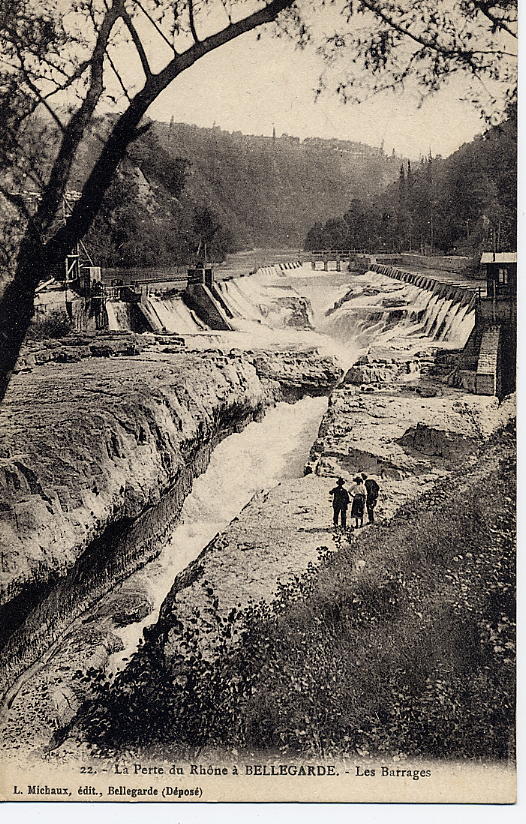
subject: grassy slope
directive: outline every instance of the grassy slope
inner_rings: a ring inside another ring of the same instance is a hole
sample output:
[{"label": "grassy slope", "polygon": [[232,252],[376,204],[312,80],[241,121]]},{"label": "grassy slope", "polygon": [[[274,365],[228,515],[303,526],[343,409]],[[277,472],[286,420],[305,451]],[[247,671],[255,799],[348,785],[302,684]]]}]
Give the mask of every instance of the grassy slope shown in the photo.
[{"label": "grassy slope", "polygon": [[[329,560],[310,582],[308,594],[293,602],[256,632],[270,640],[271,654],[261,670],[255,693],[245,707],[241,721],[249,747],[305,748],[324,752],[342,749],[363,754],[381,752],[444,756],[505,758],[510,755],[514,707],[514,436],[507,430],[485,450],[475,470],[465,477],[463,472],[411,506],[403,506],[391,522],[374,527]],[[356,570],[356,559],[366,560],[362,571]]]},{"label": "grassy slope", "polygon": [[[245,632],[244,644],[230,649],[230,622],[204,631],[217,633],[217,661],[209,662],[200,657],[198,630],[182,639],[179,663],[166,665],[162,645],[147,645],[113,687],[104,686],[102,699],[91,704],[82,718],[83,735],[100,746],[141,748],[156,745],[221,746],[323,755],[336,752],[503,759],[513,755],[512,733],[514,714],[514,531],[515,433],[509,427],[485,447],[475,468],[467,475],[464,469],[417,502],[404,505],[391,521],[366,529],[350,544],[342,540],[339,553],[329,553],[320,567],[283,589],[275,606],[256,608]],[[214,597],[210,592],[210,626],[214,625]]]}]

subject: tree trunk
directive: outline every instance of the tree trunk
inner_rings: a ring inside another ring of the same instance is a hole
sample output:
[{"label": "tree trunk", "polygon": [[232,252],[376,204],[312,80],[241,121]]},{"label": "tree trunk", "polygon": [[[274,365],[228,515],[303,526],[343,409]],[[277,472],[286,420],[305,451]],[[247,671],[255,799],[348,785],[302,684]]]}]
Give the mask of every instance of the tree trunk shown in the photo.
[{"label": "tree trunk", "polygon": [[46,276],[47,263],[41,244],[26,236],[20,246],[15,277],[6,287],[0,305],[0,402],[3,400],[14,368],[18,359],[20,350],[34,313],[34,300],[35,290],[40,280]]},{"label": "tree trunk", "polygon": [[[142,132],[139,123],[151,104],[174,79],[206,54],[245,33],[266,23],[274,21],[281,11],[293,5],[293,0],[271,0],[267,5],[192,46],[184,52],[175,56],[158,74],[148,76],[145,84],[118,119],[103,147],[101,153],[83,187],[82,196],[75,204],[67,221],[44,246],[35,239],[36,231],[26,234],[20,248],[15,278],[8,286],[0,303],[0,403],[4,396],[23,341],[34,312],[34,291],[52,264],[60,263],[79,240],[85,235],[99,210],[103,197],[128,146]],[[115,6],[108,12],[97,42],[97,60],[93,63],[94,77],[85,102],[70,124],[66,142],[62,144],[49,184],[35,216],[35,225],[44,230],[51,220],[61,196],[76,151],[102,91],[101,66],[97,61],[101,55],[115,19],[120,15],[120,6]]]}]

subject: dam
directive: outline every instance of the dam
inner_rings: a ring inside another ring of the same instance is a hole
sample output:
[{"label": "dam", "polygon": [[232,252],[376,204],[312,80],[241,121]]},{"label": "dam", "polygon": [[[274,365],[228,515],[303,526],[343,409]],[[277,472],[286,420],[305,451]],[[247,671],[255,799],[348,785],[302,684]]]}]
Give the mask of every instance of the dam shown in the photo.
[{"label": "dam", "polygon": [[[48,348],[45,362],[38,351],[24,353],[26,367],[15,377],[6,411],[7,455],[10,437],[23,438],[24,458],[3,459],[1,479],[7,504],[1,527],[16,559],[6,569],[4,610],[9,616],[2,647],[4,709],[1,721],[6,741],[30,744],[38,727],[42,747],[71,722],[88,694],[73,676],[86,662],[105,673],[125,673],[130,660],[152,639],[169,647],[174,613],[180,622],[190,621],[197,604],[204,610],[203,580],[221,595],[222,609],[244,608],[261,598],[271,602],[279,585],[317,563],[319,547],[328,544],[327,481],[363,470],[381,477],[383,518],[391,517],[402,500],[430,487],[453,470],[459,454],[471,461],[480,440],[491,435],[497,399],[472,396],[447,382],[456,356],[469,339],[476,321],[473,296],[460,289],[437,287],[431,279],[407,280],[376,266],[361,273],[319,272],[299,263],[264,267],[251,275],[218,281],[210,292],[229,328],[217,328],[178,296],[149,294],[131,311],[126,301],[107,300],[108,332],[117,341],[131,341],[108,356],[94,356],[85,342]],[[62,460],[58,485],[51,472],[59,433],[66,434],[75,454]],[[42,402],[37,412],[21,415],[36,382]],[[48,422],[45,432],[38,426],[43,414]],[[93,393],[102,400],[93,410]],[[45,691],[46,713],[39,711]],[[230,479],[220,491],[220,477]]]}]

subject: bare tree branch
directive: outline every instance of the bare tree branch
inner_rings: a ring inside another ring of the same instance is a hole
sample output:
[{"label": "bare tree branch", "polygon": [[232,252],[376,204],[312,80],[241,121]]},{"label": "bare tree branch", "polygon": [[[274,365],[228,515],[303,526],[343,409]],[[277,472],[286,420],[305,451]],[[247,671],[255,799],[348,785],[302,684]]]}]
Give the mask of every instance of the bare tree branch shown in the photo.
[{"label": "bare tree branch", "polygon": [[66,130],[64,125],[54,109],[49,103],[47,97],[42,95],[36,85],[32,81],[22,62],[21,66],[21,70],[24,76],[25,82],[28,87],[34,95],[39,104],[43,106],[48,112],[59,129],[62,133]]},{"label": "bare tree branch", "polygon": [[474,55],[502,55],[512,57],[516,56],[503,50],[457,49],[450,48],[440,43],[437,33],[432,37],[427,37],[414,31],[407,26],[403,25],[384,10],[383,6],[378,5],[374,0],[360,0],[361,4],[378,17],[392,29],[405,36],[424,47],[448,57],[454,56],[467,64],[469,68],[475,69],[468,63]]},{"label": "bare tree branch", "polygon": [[176,77],[195,63],[198,59],[245,33],[267,23],[273,22],[282,11],[293,4],[294,0],[273,0],[266,6],[197,43],[170,61],[165,68],[147,80],[143,88],[133,99],[130,105],[115,124],[83,188],[81,199],[76,202],[68,219],[46,246],[46,252],[52,262],[59,262],[79,238],[85,234],[99,209],[105,192],[129,144],[136,136],[136,129],[143,116],[153,101]]},{"label": "bare tree branch", "polygon": [[117,68],[109,52],[107,52],[106,57],[109,63],[112,70],[115,75],[123,93],[127,100],[131,103],[131,97],[118,69]]},{"label": "bare tree branch", "polygon": [[51,172],[49,182],[39,207],[35,221],[44,228],[48,226],[56,211],[60,197],[68,179],[75,152],[83,136],[87,126],[103,91],[103,65],[109,39],[114,26],[117,21],[122,15],[123,6],[121,0],[115,0],[105,15],[100,26],[90,62],[91,76],[89,85],[86,95],[82,104],[72,117],[65,130],[61,144]]},{"label": "bare tree branch", "polygon": [[133,42],[137,51],[146,78],[148,79],[152,76],[152,72],[149,63],[144,47],[129,13],[125,9],[122,15],[123,20],[130,33]]},{"label": "bare tree branch", "polygon": [[193,0],[188,0],[188,10],[190,29],[193,38],[195,43],[199,43],[200,41],[197,35],[195,23],[194,9],[193,4]]},{"label": "bare tree branch", "polygon": [[514,38],[517,39],[517,33],[512,30],[508,24],[510,21],[495,14],[491,11],[492,3],[484,2],[484,0],[479,0],[474,4],[486,18],[495,25],[496,28],[499,28],[505,31]]},{"label": "bare tree branch", "polygon": [[148,11],[144,7],[140,0],[134,0],[139,9],[140,9],[150,22],[160,36],[169,47],[176,57],[177,53],[173,45],[165,34],[162,29]]}]

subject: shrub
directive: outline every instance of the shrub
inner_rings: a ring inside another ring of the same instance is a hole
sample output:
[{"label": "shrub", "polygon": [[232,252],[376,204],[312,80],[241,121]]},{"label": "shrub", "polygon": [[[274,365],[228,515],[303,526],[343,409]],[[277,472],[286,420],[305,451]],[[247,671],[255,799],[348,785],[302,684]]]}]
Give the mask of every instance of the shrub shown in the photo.
[{"label": "shrub", "polygon": [[56,339],[64,337],[71,333],[72,329],[71,321],[65,313],[59,312],[55,312],[45,317],[35,320],[30,326],[27,337],[31,340]]}]

